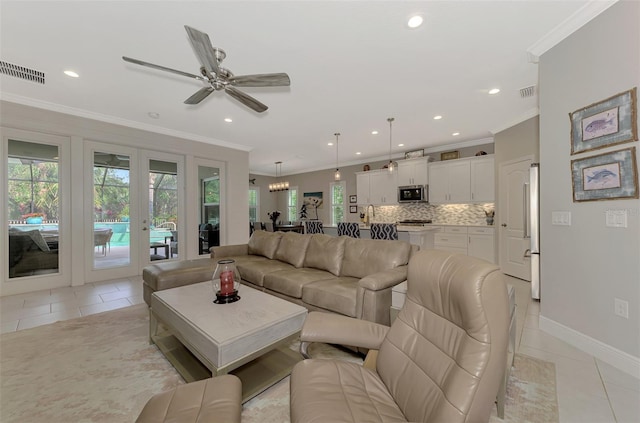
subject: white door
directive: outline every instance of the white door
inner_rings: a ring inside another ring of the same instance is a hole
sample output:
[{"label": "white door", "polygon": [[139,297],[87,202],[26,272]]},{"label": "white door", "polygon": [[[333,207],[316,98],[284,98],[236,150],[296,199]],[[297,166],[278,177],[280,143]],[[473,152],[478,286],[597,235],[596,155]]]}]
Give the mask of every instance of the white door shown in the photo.
[{"label": "white door", "polygon": [[526,221],[525,192],[525,183],[529,183],[529,170],[533,158],[527,157],[501,164],[499,168],[499,203],[497,219],[499,234],[499,263],[502,271],[506,274],[529,281],[531,280],[531,268],[530,259],[525,256],[525,251],[529,248],[530,240],[524,237]]}]

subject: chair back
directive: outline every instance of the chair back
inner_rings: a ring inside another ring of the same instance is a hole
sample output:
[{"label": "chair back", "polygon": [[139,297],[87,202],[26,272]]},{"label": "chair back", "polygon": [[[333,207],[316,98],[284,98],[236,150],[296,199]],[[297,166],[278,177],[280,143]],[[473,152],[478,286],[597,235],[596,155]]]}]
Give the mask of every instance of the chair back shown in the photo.
[{"label": "chair back", "polygon": [[324,234],[322,221],[305,221],[304,224],[305,231],[304,232],[308,234]]},{"label": "chair back", "polygon": [[358,223],[350,222],[339,222],[337,228],[338,237],[344,235],[354,238],[360,238],[360,232]]},{"label": "chair back", "polygon": [[398,240],[398,235],[397,228],[396,224],[378,223],[372,223],[370,227],[371,239],[394,240]]},{"label": "chair back", "polygon": [[480,259],[437,250],[424,250],[417,253],[411,258],[408,269],[408,289],[405,303],[391,327],[380,349],[376,364],[378,373],[408,421],[469,423],[488,421],[505,367],[509,329],[509,309],[506,284],[498,267]]},{"label": "chair back", "polygon": [[263,223],[264,227],[264,231],[265,230],[269,232],[275,232],[275,227],[273,222],[265,222]]}]

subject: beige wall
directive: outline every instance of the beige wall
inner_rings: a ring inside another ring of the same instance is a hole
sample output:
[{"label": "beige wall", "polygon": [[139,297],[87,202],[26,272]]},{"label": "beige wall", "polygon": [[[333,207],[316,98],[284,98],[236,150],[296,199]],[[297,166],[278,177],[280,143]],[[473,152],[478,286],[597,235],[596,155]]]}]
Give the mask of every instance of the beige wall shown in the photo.
[{"label": "beige wall", "polygon": [[527,156],[533,156],[534,163],[539,160],[539,117],[536,116],[503,131],[496,133],[494,137],[496,170],[500,164],[506,162],[519,158]]},{"label": "beige wall", "polygon": [[[575,343],[581,343],[592,349],[591,353],[621,367],[625,365],[640,375],[640,199],[573,203],[572,196],[571,160],[630,147],[640,148],[638,141],[571,156],[569,113],[640,85],[640,2],[622,1],[615,4],[583,27],[541,56],[540,66],[541,253],[541,328],[552,331]],[[627,211],[628,228],[605,227],[605,212],[610,209]],[[572,226],[556,226],[551,224],[551,214],[555,211],[571,212]],[[629,305],[629,319],[614,315],[614,298],[624,299]]]}]

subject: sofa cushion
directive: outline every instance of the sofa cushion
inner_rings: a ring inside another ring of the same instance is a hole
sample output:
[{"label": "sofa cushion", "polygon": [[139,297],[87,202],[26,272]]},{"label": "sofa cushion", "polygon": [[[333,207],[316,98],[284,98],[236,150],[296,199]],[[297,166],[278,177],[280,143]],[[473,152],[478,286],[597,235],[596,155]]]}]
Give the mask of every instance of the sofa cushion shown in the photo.
[{"label": "sofa cushion", "polygon": [[348,237],[344,236],[338,237],[322,234],[314,234],[311,237],[305,258],[304,267],[310,267],[330,272],[337,277],[340,273],[344,252],[345,241]]},{"label": "sofa cushion", "polygon": [[300,268],[292,270],[280,271],[267,274],[264,278],[264,287],[271,290],[291,297],[300,299],[302,296],[303,287],[308,284],[316,281],[335,278],[336,277],[327,271],[311,268]]},{"label": "sofa cushion", "polygon": [[282,232],[254,231],[248,243],[248,253],[251,254],[264,256],[270,259],[274,259],[276,251],[280,242],[282,236]]},{"label": "sofa cushion", "polygon": [[308,304],[351,317],[356,317],[356,303],[358,283],[358,279],[350,277],[338,277],[327,280],[322,280],[304,285],[302,292],[302,298],[303,302]]},{"label": "sofa cushion", "polygon": [[237,263],[236,266],[240,274],[242,279],[258,286],[263,286],[265,274],[266,275],[273,272],[284,270],[292,270],[296,269],[292,265],[273,259],[275,260],[253,261],[248,261],[241,263]]},{"label": "sofa cushion", "polygon": [[288,232],[282,235],[275,257],[278,260],[291,264],[297,268],[301,268],[304,262],[305,256],[311,237],[293,232]]},{"label": "sofa cushion", "polygon": [[344,256],[341,273],[341,276],[349,276],[358,278],[362,278],[368,275],[382,271],[392,269],[407,264],[411,254],[411,245],[403,241],[379,240],[355,239],[347,237],[345,241]]},{"label": "sofa cushion", "polygon": [[215,269],[216,261],[209,258],[200,258],[200,259],[177,261],[169,261],[161,263],[148,265],[143,270],[143,277],[144,283],[150,287],[153,291],[163,290],[195,283],[210,280]]}]

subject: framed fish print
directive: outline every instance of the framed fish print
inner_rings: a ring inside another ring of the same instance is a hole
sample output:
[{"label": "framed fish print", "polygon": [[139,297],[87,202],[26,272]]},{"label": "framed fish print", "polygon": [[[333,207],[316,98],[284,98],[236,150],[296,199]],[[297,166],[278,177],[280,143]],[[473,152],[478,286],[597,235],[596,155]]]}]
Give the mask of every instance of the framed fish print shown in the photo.
[{"label": "framed fish print", "polygon": [[636,158],[636,148],[632,148],[620,150],[580,159],[572,160],[571,165],[573,188],[573,201],[577,202],[622,199],[639,199],[638,184],[638,176]]},{"label": "framed fish print", "polygon": [[637,87],[570,113],[571,129],[571,155],[607,147],[614,145],[638,140],[637,121]]}]

